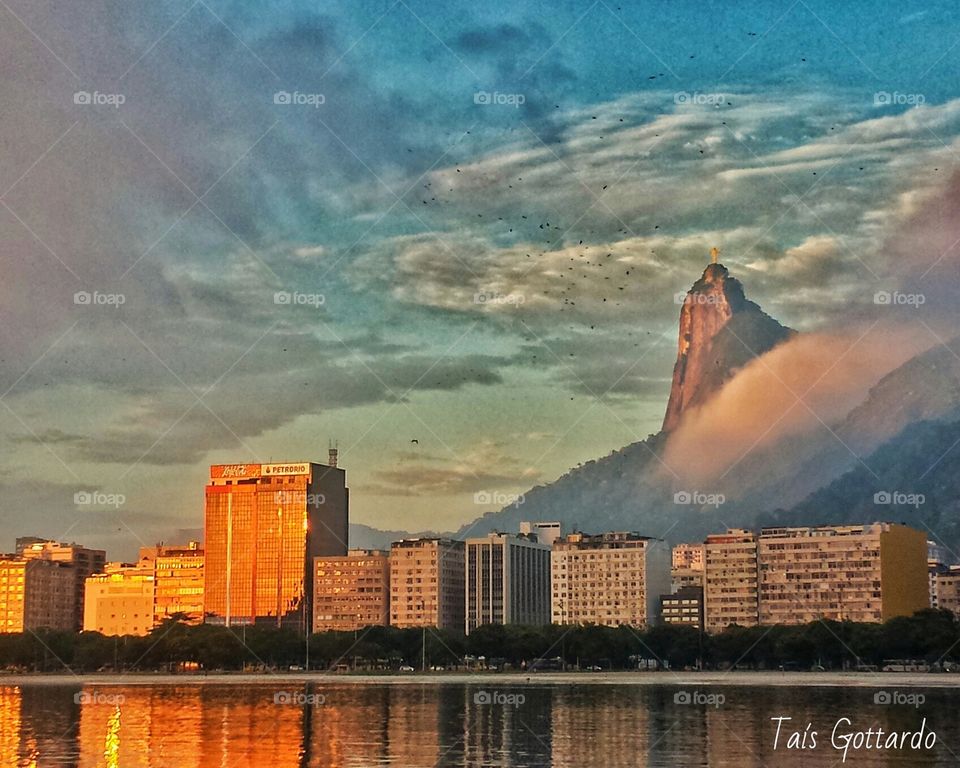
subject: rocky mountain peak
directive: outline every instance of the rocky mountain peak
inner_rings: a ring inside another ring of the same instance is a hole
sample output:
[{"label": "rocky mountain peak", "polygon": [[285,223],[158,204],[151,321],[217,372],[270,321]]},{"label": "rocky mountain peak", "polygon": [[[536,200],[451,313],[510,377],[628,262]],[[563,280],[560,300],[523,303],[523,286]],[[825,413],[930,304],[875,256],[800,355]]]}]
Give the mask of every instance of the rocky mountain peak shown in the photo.
[{"label": "rocky mountain peak", "polygon": [[677,427],[686,411],[704,403],[724,385],[737,371],[753,358],[762,354],[794,333],[763,312],[757,304],[746,299],[742,284],[730,274],[725,266],[715,261],[706,267],[702,275],[683,297],[679,320],[678,356],[674,368],[671,392],[663,424],[663,431],[669,431]]}]

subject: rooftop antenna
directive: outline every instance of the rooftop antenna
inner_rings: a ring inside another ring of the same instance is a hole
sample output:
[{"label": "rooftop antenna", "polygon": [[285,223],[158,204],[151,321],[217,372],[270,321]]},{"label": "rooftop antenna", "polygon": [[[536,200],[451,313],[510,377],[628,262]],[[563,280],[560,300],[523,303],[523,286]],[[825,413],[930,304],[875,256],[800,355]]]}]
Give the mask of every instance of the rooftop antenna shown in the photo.
[{"label": "rooftop antenna", "polygon": [[338,464],[338,442],[335,441],[331,443],[328,442],[328,465],[332,468],[337,468]]}]

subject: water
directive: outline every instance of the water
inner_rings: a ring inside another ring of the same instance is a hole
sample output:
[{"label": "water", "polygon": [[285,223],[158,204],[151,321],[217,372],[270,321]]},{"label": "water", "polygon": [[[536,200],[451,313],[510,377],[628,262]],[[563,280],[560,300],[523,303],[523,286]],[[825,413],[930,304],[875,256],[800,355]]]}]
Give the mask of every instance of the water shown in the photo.
[{"label": "water", "polygon": [[[896,689],[896,675],[881,681],[887,694],[901,703],[875,703],[878,688],[738,685],[624,684],[611,679],[588,683],[561,681],[524,683],[523,678],[504,677],[465,682],[345,681],[169,682],[0,685],[0,766],[65,766],[121,768],[210,768],[280,768],[308,766],[331,768],[474,766],[636,767],[641,766],[840,766],[843,753],[830,745],[830,732],[841,717],[853,721],[839,735],[873,726],[915,732],[924,717],[938,739],[932,750],[881,751],[850,747],[845,764],[857,766],[942,766],[960,763],[960,726],[956,713],[960,694],[953,689]],[[787,729],[803,731],[809,721],[818,735],[815,749],[786,749]],[[774,751],[775,724],[770,717],[792,717]],[[920,692],[925,701],[904,699]]]}]

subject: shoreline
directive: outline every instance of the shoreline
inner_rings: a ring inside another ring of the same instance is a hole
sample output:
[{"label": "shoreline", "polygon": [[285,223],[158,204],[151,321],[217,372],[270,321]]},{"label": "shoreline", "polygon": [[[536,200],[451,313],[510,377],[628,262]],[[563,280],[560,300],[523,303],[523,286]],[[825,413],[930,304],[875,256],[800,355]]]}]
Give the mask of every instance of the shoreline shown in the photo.
[{"label": "shoreline", "polygon": [[0,674],[0,687],[94,685],[124,686],[269,685],[276,683],[316,683],[340,685],[394,685],[495,684],[502,686],[613,685],[634,686],[776,687],[941,688],[960,688],[960,676],[947,673],[740,671],[673,672],[669,671],[597,673],[573,672],[504,673],[486,672],[416,673],[392,675],[310,672],[187,674],[147,673],[97,673],[75,674],[64,673]]}]

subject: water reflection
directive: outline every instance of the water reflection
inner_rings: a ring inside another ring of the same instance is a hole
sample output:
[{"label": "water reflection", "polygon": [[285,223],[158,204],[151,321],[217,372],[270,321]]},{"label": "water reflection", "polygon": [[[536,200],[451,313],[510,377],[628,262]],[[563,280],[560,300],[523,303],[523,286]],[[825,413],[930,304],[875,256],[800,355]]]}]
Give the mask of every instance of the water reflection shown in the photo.
[{"label": "water reflection", "polygon": [[[20,687],[0,685],[0,766],[76,766],[80,768],[228,768],[343,768],[441,766],[524,768],[535,766],[626,768],[649,766],[797,766],[837,764],[840,754],[829,745],[829,732],[839,717],[850,717],[854,727],[915,730],[925,716],[941,742],[932,752],[860,750],[847,761],[858,766],[933,766],[957,764],[960,728],[954,715],[958,694],[949,689],[928,689],[922,707],[875,705],[871,688],[723,688],[723,702],[677,701],[677,686],[522,684],[505,677],[497,684],[421,684],[413,680],[393,684],[344,682],[228,684],[212,683],[61,686],[41,683]],[[774,752],[772,716],[789,716],[792,729],[803,731],[809,721],[820,734],[816,750],[788,750],[782,741]]]}]

